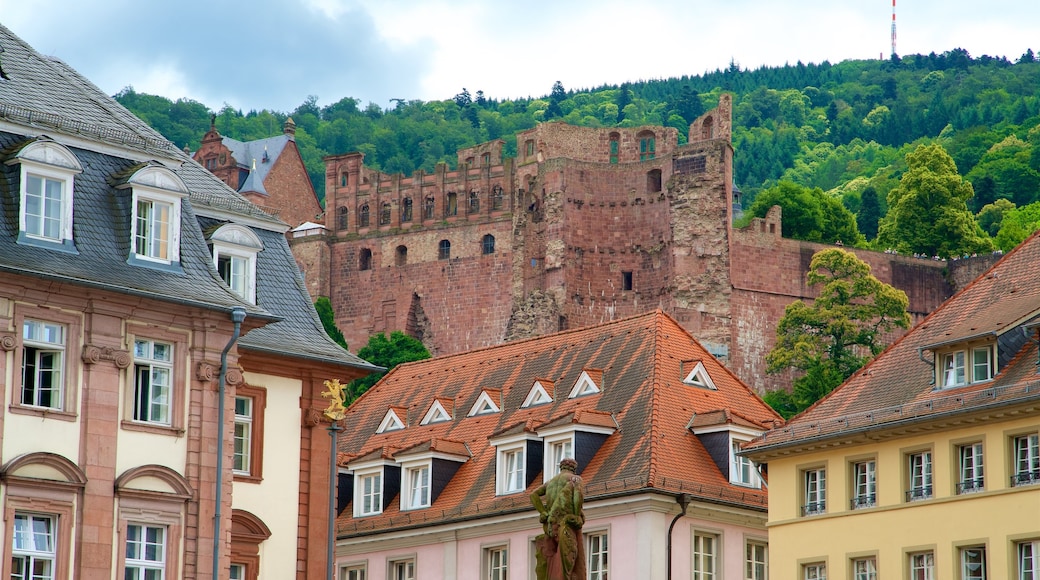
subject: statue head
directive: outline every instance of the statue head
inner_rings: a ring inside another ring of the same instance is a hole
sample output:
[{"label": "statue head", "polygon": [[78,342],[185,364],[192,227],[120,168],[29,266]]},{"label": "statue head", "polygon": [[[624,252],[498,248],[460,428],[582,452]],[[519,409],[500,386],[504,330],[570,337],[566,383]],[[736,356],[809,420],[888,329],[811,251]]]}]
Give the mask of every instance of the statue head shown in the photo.
[{"label": "statue head", "polygon": [[559,466],[561,470],[567,470],[575,473],[577,467],[577,463],[575,459],[568,457],[561,460]]}]

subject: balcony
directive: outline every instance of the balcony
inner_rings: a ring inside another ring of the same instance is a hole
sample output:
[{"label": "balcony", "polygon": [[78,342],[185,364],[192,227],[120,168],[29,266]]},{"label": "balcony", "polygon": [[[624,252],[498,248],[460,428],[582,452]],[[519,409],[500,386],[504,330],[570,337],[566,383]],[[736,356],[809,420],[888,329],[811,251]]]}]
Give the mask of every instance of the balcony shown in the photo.
[{"label": "balcony", "polygon": [[1036,470],[1032,471],[1022,471],[1011,476],[1010,483],[1011,487],[1016,487],[1040,483],[1040,470]]},{"label": "balcony", "polygon": [[874,507],[876,504],[876,494],[865,494],[854,497],[850,500],[850,509],[854,510]]},{"label": "balcony", "polygon": [[963,494],[984,491],[984,478],[976,478],[978,479],[965,480],[957,483],[956,488],[956,492],[958,495]]},{"label": "balcony", "polygon": [[932,490],[930,486],[926,487],[916,487],[911,489],[906,492],[906,502],[911,502],[929,499],[932,497]]},{"label": "balcony", "polygon": [[808,516],[821,514],[826,512],[826,501],[821,501],[819,502],[812,502],[802,506],[802,516]]}]

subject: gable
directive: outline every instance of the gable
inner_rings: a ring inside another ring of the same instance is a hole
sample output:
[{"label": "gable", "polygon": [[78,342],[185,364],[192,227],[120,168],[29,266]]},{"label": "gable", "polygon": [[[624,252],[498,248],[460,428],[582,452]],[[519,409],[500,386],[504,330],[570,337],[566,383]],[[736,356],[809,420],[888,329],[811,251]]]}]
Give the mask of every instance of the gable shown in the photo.
[{"label": "gable", "polygon": [[[552,381],[536,380],[520,408],[525,408],[553,402],[553,398],[548,391],[553,389],[553,385]],[[544,383],[548,384],[548,389],[542,384]]]},{"label": "gable", "polygon": [[477,400],[472,407],[467,416],[471,416],[494,413],[500,412],[500,407],[486,390],[483,390]]},{"label": "gable", "polygon": [[435,400],[419,424],[424,425],[435,423],[444,422],[452,420],[451,414],[449,413],[440,400]]},{"label": "gable", "polygon": [[405,428],[406,424],[393,408],[390,408],[385,414],[377,429],[376,433],[381,433],[389,431],[400,430]]},{"label": "gable", "polygon": [[688,372],[682,380],[684,384],[714,390],[718,390],[707,371],[702,361],[683,361],[682,365],[685,367],[689,364],[693,363],[693,368]]},{"label": "gable", "polygon": [[[590,369],[583,369],[569,395],[569,399],[587,395],[596,394],[601,392],[601,387],[593,377],[593,371]],[[602,377],[602,371],[598,372],[600,380]]]}]

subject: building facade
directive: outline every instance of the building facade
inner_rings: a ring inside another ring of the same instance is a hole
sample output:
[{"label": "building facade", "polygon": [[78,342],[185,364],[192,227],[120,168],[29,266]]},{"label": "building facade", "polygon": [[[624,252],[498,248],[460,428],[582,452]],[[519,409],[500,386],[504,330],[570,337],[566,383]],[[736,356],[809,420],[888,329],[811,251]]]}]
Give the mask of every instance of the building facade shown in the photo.
[{"label": "building facade", "polygon": [[323,379],[362,377],[374,368],[336,345],[324,334],[284,237],[287,225],[251,204],[59,60],[42,56],[0,25],[0,207],[0,504],[2,508],[0,576],[41,580],[84,578],[324,578],[327,517],[330,441],[319,421]]},{"label": "building facade", "polygon": [[823,399],[781,428],[767,433],[744,448],[746,456],[768,466],[770,481],[769,514],[770,564],[775,578],[815,578],[1003,579],[1026,580],[1040,577],[1040,391],[1037,380],[1040,286],[1032,269],[1040,256],[1040,238],[1033,236],[944,304],[880,356]]},{"label": "building facade", "polygon": [[779,417],[674,320],[660,310],[604,324],[401,365],[390,372],[350,407],[339,447],[341,468],[336,553],[341,578],[478,579],[534,578],[534,538],[543,531],[529,495],[557,472],[561,458],[574,457],[584,484],[584,539],[589,579],[640,578],[766,578],[768,547],[765,526],[766,494],[756,471],[733,453],[735,446],[780,423]]}]

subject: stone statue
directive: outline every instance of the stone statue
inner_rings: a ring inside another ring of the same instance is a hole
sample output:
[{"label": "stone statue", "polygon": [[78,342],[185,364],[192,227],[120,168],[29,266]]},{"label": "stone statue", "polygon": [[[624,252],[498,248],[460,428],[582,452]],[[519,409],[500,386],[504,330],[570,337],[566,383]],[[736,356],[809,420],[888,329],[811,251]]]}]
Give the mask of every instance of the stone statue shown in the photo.
[{"label": "stone statue", "polygon": [[536,538],[536,576],[538,580],[586,580],[585,556],[581,529],[585,520],[583,509],[583,483],[581,477],[575,474],[577,463],[573,458],[565,458],[560,463],[560,473],[534,491],[531,496],[532,502],[538,511],[544,532]]}]

